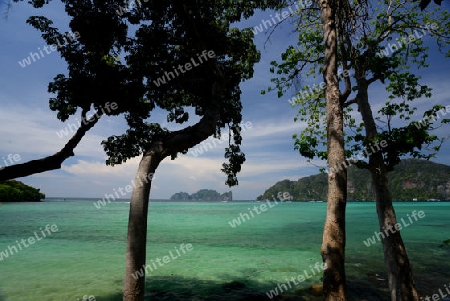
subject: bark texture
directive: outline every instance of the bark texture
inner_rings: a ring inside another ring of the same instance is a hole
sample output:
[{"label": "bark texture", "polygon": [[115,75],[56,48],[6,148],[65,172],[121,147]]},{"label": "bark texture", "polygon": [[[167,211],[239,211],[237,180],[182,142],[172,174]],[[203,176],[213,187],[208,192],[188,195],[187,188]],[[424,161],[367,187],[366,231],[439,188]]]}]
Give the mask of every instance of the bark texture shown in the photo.
[{"label": "bark texture", "polygon": [[[347,299],[346,286],[345,263],[345,219],[347,184],[347,173],[346,168],[340,168],[334,172],[328,173],[328,187],[327,210],[321,252],[325,267],[323,281],[324,300],[329,301],[342,301]],[[326,48],[323,75],[326,85],[326,89],[325,93],[326,103],[328,154],[328,163],[329,167],[342,166],[345,162],[343,124],[343,108],[340,97],[340,92],[338,83],[336,79],[337,71],[337,48],[336,23],[335,19],[336,11],[335,2],[328,0],[319,1],[321,8],[321,17],[324,36],[324,41]]]},{"label": "bark texture", "polygon": [[[375,193],[376,205],[379,222],[380,231],[383,235],[382,240],[385,264],[391,297],[391,301],[417,301],[419,300],[411,267],[401,235],[400,231],[396,231],[395,226],[397,222],[396,215],[393,205],[392,198],[389,188],[387,176],[388,170],[384,163],[382,153],[379,151],[370,155],[369,162],[369,168]],[[368,84],[366,80],[360,78],[358,81],[358,106],[361,113],[366,130],[366,135],[369,140],[377,138],[377,129],[368,99]]]},{"label": "bark texture", "polygon": [[124,287],[123,300],[144,300],[145,288],[145,275],[137,278],[132,276],[141,269],[145,271],[146,253],[147,223],[148,208],[151,184],[153,176],[158,166],[162,159],[161,156],[162,148],[160,143],[158,143],[144,155],[139,165],[134,181],[138,185],[136,189],[133,189],[130,205],[126,254],[126,267]]}]

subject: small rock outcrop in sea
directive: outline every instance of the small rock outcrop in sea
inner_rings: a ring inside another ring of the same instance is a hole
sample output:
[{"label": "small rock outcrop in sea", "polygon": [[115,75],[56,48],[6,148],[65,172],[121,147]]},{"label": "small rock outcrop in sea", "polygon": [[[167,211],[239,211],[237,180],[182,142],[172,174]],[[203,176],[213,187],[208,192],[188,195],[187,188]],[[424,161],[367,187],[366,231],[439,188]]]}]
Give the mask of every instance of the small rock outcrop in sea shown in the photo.
[{"label": "small rock outcrop in sea", "polygon": [[225,202],[232,201],[232,193],[231,191],[221,194],[214,190],[205,189],[201,189],[191,195],[185,192],[181,192],[173,194],[169,200],[176,201],[220,201]]}]

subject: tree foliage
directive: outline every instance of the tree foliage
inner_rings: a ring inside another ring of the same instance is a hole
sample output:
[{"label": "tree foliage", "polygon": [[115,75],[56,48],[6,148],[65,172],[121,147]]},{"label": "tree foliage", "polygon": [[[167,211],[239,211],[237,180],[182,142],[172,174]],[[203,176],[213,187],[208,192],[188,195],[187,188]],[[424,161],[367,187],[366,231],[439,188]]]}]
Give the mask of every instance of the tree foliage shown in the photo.
[{"label": "tree foliage", "polygon": [[[428,108],[422,116],[430,121],[422,126],[417,126],[421,119],[414,118],[417,109],[412,102],[418,99],[431,97],[431,88],[419,82],[421,77],[412,72],[427,66],[428,48],[423,40],[433,36],[441,50],[445,50],[450,42],[448,32],[450,16],[447,11],[418,12],[416,4],[405,1],[386,1],[378,4],[351,2],[345,2],[340,9],[340,20],[338,29],[340,81],[342,90],[340,96],[345,109],[347,158],[362,167],[366,166],[365,161],[368,157],[363,151],[384,139],[389,147],[381,149],[385,163],[391,169],[405,156],[428,159],[433,157],[446,137],[437,137],[431,131],[450,120],[445,118],[439,120],[431,117],[438,115],[440,110],[446,110],[441,103]],[[297,88],[294,107],[299,110],[295,120],[306,124],[300,133],[294,135],[296,149],[304,156],[310,159],[316,157],[326,160],[325,111],[323,89],[317,84],[302,84],[299,75],[315,79],[321,72],[320,62],[323,58],[323,47],[321,39],[320,24],[317,11],[306,8],[300,14],[298,22],[299,39],[296,46],[289,46],[281,57],[281,62],[272,61],[271,72],[278,75],[270,80],[275,84],[262,93],[276,89],[279,98]],[[378,82],[386,88],[387,98],[383,106],[378,110],[377,123],[379,134],[376,138],[367,138],[364,132],[364,125],[358,117],[355,110],[362,77],[368,85]],[[351,14],[352,21],[344,18]]]},{"label": "tree foliage", "polygon": [[19,181],[13,180],[6,181],[0,182],[0,202],[39,202],[40,200],[45,198],[45,194],[41,193],[40,190],[27,185]]},{"label": "tree foliage", "polygon": [[[58,74],[48,86],[48,91],[54,95],[49,101],[50,109],[57,112],[57,117],[62,121],[79,112],[84,119],[92,109],[100,115],[124,115],[129,127],[125,133],[112,136],[102,142],[108,158],[106,163],[110,165],[120,164],[145,152],[154,141],[168,141],[182,134],[182,130],[171,130],[161,127],[159,123],[186,124],[185,130],[193,127],[196,121],[202,118],[215,102],[211,101],[211,90],[204,88],[212,85],[221,92],[218,108],[219,120],[211,131],[218,138],[222,129],[228,126],[232,139],[224,154],[229,163],[224,163],[222,169],[227,175],[227,185],[237,185],[236,175],[246,158],[240,149],[241,137],[240,133],[241,109],[239,82],[253,77],[253,65],[261,56],[252,42],[253,34],[250,29],[231,28],[231,24],[252,15],[256,8],[273,7],[283,1],[254,1],[250,3],[222,1],[211,3],[207,1],[158,1],[136,2],[132,5],[127,1],[69,1],[63,1],[70,19],[69,28],[80,37],[63,47],[58,47],[58,51],[67,63],[68,74]],[[40,31],[45,41],[51,45],[62,39],[66,33],[54,26],[53,22],[44,16],[31,16],[27,22]],[[176,143],[167,145],[166,155],[174,159],[178,153],[185,153],[191,144]],[[50,1],[32,0],[31,4],[39,9]],[[166,112],[166,120],[150,118],[161,111]],[[106,111],[104,107],[113,102],[117,103],[117,109]],[[204,56],[205,52],[215,57]],[[186,63],[191,65],[187,71]],[[165,83],[158,81],[165,78]]]}]

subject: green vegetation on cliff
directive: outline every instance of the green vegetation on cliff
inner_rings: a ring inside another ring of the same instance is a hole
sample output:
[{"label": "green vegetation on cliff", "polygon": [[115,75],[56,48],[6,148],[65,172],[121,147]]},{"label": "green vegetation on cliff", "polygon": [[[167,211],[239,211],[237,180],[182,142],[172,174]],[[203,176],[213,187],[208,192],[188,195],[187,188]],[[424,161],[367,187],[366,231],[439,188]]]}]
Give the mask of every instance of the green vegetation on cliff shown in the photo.
[{"label": "green vegetation on cliff", "polygon": [[232,193],[231,191],[221,194],[214,190],[202,189],[191,195],[185,192],[180,192],[175,194],[171,196],[170,200],[177,201],[232,201]]},{"label": "green vegetation on cliff", "polygon": [[6,181],[0,182],[0,202],[39,202],[40,200],[45,198],[45,194],[41,193],[40,190],[29,186],[19,181],[13,180]]},{"label": "green vegetation on cliff", "polygon": [[[388,176],[391,192],[394,200],[402,200],[409,201],[414,199],[421,200],[435,199],[444,200],[450,200],[450,166],[436,163],[424,160],[410,159],[406,159],[396,166],[395,170],[389,173]],[[273,199],[272,195],[276,196],[278,192],[288,192],[298,201],[326,200],[327,192],[327,173],[321,173],[293,181],[287,180],[283,180],[277,183],[265,191],[263,195],[258,196],[257,200],[266,199]],[[348,200],[363,201],[372,201],[374,198],[370,175],[367,170],[359,169],[351,165],[348,169]]]}]

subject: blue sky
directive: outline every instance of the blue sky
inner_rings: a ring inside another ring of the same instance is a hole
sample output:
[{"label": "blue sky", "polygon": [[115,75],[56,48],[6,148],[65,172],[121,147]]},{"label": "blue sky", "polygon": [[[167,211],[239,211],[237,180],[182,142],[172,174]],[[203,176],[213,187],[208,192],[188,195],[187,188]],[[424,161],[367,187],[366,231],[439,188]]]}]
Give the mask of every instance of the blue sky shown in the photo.
[{"label": "blue sky", "polygon": [[[255,77],[242,84],[243,120],[246,125],[243,135],[243,149],[247,159],[238,177],[240,185],[232,188],[225,187],[226,176],[220,172],[225,144],[207,140],[215,147],[195,156],[190,152],[173,160],[167,159],[163,161],[157,171],[152,187],[151,198],[164,199],[179,191],[191,193],[203,188],[214,189],[222,193],[231,190],[235,199],[254,199],[277,181],[285,179],[295,180],[318,172],[319,167],[327,164],[321,160],[309,163],[294,150],[293,134],[300,132],[304,125],[293,121],[297,111],[288,102],[295,92],[278,99],[275,93],[261,95],[260,91],[270,85],[269,63],[273,60],[279,60],[280,54],[297,39],[293,25],[284,21],[266,44],[267,32],[256,34],[255,41],[262,54],[261,61],[255,67]],[[43,57],[23,68],[18,62],[28,57],[31,52],[37,52],[46,45],[39,32],[26,23],[27,16],[43,14],[53,20],[58,27],[67,30],[67,18],[61,5],[53,1],[43,9],[37,10],[25,3],[14,4],[7,17],[0,19],[0,37],[2,47],[0,59],[0,119],[2,123],[0,130],[0,168],[11,162],[7,160],[9,154],[20,156],[20,163],[50,155],[61,149],[69,137],[61,138],[56,134],[79,121],[79,115],[74,116],[63,124],[48,107],[47,85],[55,75],[66,71],[65,64],[57,52],[44,53]],[[121,165],[111,167],[105,165],[105,155],[99,142],[109,136],[122,134],[127,127],[122,116],[112,117],[103,117],[99,122],[83,139],[75,151],[76,156],[65,161],[61,170],[47,172],[19,179],[25,183],[41,189],[49,197],[91,197],[100,198],[130,184],[135,174],[140,157]],[[430,67],[419,71],[425,82],[434,89],[434,98],[417,101],[419,120],[426,107],[435,104],[449,105],[448,88],[450,84],[450,59],[445,60],[442,54],[432,51],[430,55]],[[373,86],[370,96],[374,109],[379,108],[386,101],[382,86]],[[260,12],[242,24],[251,28],[274,16],[273,11]],[[450,147],[448,141],[433,161],[450,165]],[[170,129],[161,114],[156,114],[154,119]],[[305,83],[321,83],[321,78],[312,80],[304,78]],[[445,135],[449,127],[438,130],[437,134]],[[0,11],[3,15],[7,7],[1,2]],[[442,8],[448,9],[449,5],[445,0]],[[423,41],[430,43],[426,36]]]}]

